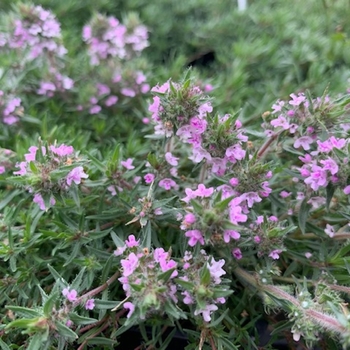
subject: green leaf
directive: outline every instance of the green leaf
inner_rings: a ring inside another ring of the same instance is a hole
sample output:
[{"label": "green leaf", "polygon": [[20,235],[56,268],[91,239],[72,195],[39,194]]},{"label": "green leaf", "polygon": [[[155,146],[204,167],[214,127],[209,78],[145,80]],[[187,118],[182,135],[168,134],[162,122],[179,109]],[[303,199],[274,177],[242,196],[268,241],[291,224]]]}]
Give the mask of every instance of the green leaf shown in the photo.
[{"label": "green leaf", "polygon": [[116,340],[100,337],[96,337],[89,339],[87,342],[88,345],[105,345],[109,347],[110,348],[114,348],[118,345],[118,341]]},{"label": "green leaf", "polygon": [[328,212],[329,210],[330,204],[334,194],[335,190],[335,187],[331,182],[327,185],[326,190],[326,206]]},{"label": "green leaf", "polygon": [[44,315],[48,318],[52,315],[53,308],[58,298],[57,293],[53,293],[47,300],[44,305],[43,307],[43,311]]},{"label": "green leaf", "polygon": [[1,350],[11,350],[9,346],[0,338],[0,344]]},{"label": "green leaf", "polygon": [[55,325],[59,334],[64,337],[70,339],[74,340],[78,338],[77,334],[72,330],[68,327],[60,322],[56,321],[58,322],[55,322]]},{"label": "green leaf", "polygon": [[55,279],[58,284],[63,288],[67,287],[68,284],[62,276],[49,264],[47,265],[49,270]]},{"label": "green leaf", "polygon": [[188,291],[192,291],[194,288],[194,284],[191,282],[187,281],[177,278],[176,277],[175,282],[181,286],[186,290]]},{"label": "green leaf", "polygon": [[69,256],[69,258],[68,258],[63,266],[64,267],[68,266],[77,256],[81,251],[81,243],[77,242],[73,242],[73,247],[72,251]]},{"label": "green leaf", "polygon": [[158,276],[158,280],[160,280],[164,282],[165,283],[169,280],[172,274],[176,269],[175,267],[173,268],[168,270],[162,273]]},{"label": "green leaf", "polygon": [[110,232],[110,233],[113,241],[116,247],[122,247],[126,244],[125,243],[122,239],[118,237],[116,233],[113,231]]},{"label": "green leaf", "polygon": [[217,326],[221,324],[222,321],[225,317],[229,310],[230,309],[226,309],[220,316],[220,317],[211,322],[210,323],[208,327],[208,328],[212,328]]},{"label": "green leaf", "polygon": [[19,190],[15,190],[10,192],[9,193],[9,194],[5,196],[3,200],[0,203],[0,210],[1,210],[9,204],[12,199],[21,193],[21,191]]},{"label": "green leaf", "polygon": [[116,301],[106,300],[95,299],[95,307],[98,309],[112,309],[114,308],[121,303],[120,301]]},{"label": "green leaf", "polygon": [[96,166],[96,168],[100,170],[103,174],[104,173],[106,169],[105,165],[90,153],[88,152],[85,153],[88,155],[89,160],[91,160],[92,164]]},{"label": "green leaf", "polygon": [[44,342],[46,342],[46,334],[44,333],[36,333],[35,335],[30,337],[30,340],[29,345],[26,350],[37,350],[42,348]]},{"label": "green leaf", "polygon": [[200,271],[200,284],[206,286],[208,286],[210,283],[211,277],[210,272],[206,264],[204,264]]},{"label": "green leaf", "polygon": [[220,211],[224,211],[228,206],[228,205],[234,197],[235,196],[231,196],[221,201],[216,204],[215,205],[215,209],[218,209]]},{"label": "green leaf", "polygon": [[38,317],[42,316],[42,313],[38,311],[28,308],[19,306],[11,305],[6,305],[5,308],[10,310],[14,312],[23,317]]},{"label": "green leaf", "polygon": [[307,198],[305,198],[301,204],[298,215],[298,219],[299,227],[302,233],[305,234],[305,229],[308,216],[311,207],[312,206],[307,203]]},{"label": "green leaf", "polygon": [[93,318],[85,317],[82,316],[72,312],[73,313],[69,313],[69,318],[74,324],[79,325],[84,325],[93,324],[98,322],[98,320]]}]

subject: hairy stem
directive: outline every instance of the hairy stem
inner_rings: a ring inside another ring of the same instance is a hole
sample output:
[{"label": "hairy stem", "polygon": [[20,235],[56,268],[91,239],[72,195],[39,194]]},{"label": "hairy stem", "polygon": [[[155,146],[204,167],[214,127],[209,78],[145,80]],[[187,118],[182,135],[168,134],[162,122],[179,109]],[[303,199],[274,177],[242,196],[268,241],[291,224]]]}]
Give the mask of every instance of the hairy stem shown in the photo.
[{"label": "hairy stem", "polygon": [[80,303],[84,300],[96,295],[100,293],[110,286],[118,277],[119,275],[119,271],[118,271],[108,279],[105,283],[98,287],[94,289],[89,291],[78,298],[77,299],[74,303],[74,306],[78,305]]},{"label": "hairy stem", "polygon": [[283,300],[288,302],[298,309],[302,310],[303,313],[310,317],[313,322],[327,329],[335,332],[340,334],[344,334],[349,332],[347,328],[345,327],[334,317],[312,309],[306,309],[301,306],[299,300],[295,298],[291,295],[284,291],[278,287],[273,285],[266,285],[259,283],[258,277],[255,277],[238,266],[234,271],[236,275],[247,283],[264,293],[268,293],[274,296],[275,298]]}]

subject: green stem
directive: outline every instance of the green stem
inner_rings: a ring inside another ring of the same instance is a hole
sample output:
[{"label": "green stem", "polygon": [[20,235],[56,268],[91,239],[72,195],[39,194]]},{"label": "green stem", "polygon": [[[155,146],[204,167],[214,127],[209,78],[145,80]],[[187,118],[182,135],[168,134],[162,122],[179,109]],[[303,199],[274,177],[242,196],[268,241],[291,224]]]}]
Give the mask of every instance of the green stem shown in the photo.
[{"label": "green stem", "polygon": [[204,162],[201,167],[200,173],[199,176],[199,183],[202,184],[204,183],[207,173],[207,164],[208,163]]}]

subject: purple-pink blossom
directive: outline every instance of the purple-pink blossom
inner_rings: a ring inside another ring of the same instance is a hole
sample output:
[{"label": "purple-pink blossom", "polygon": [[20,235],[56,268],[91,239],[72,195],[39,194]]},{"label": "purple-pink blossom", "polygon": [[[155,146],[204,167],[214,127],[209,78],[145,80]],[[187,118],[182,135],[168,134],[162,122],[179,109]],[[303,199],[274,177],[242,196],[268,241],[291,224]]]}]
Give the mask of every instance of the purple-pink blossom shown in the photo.
[{"label": "purple-pink blossom", "polygon": [[235,259],[240,260],[242,257],[242,253],[240,249],[239,248],[235,248],[232,250],[232,254]]},{"label": "purple-pink blossom", "polygon": [[207,305],[204,309],[196,310],[194,311],[194,315],[196,316],[200,314],[202,314],[203,320],[206,322],[210,322],[211,320],[211,314],[212,312],[217,310],[219,308],[214,304],[209,304],[211,305]]},{"label": "purple-pink blossom", "polygon": [[214,191],[214,187],[206,188],[204,184],[199,184],[197,190],[195,191],[195,195],[198,197],[202,197],[202,198],[206,197],[210,197],[213,193]]},{"label": "purple-pink blossom", "polygon": [[240,233],[234,230],[224,230],[223,237],[225,243],[229,243],[231,238],[235,240],[238,240],[240,237]]},{"label": "purple-pink blossom", "polygon": [[88,310],[93,310],[95,306],[95,302],[94,299],[88,299],[85,304],[85,309]]},{"label": "purple-pink blossom", "polygon": [[191,231],[187,231],[185,234],[186,237],[190,238],[188,242],[188,244],[192,247],[199,243],[202,245],[204,245],[204,239],[202,234],[201,231],[197,230],[189,230]]},{"label": "purple-pink blossom", "polygon": [[84,171],[82,165],[71,170],[68,174],[66,180],[68,186],[71,186],[73,181],[77,185],[81,183],[81,179],[85,179],[89,177],[88,176]]},{"label": "purple-pink blossom", "polygon": [[155,178],[155,175],[151,173],[146,174],[144,177],[144,181],[145,179],[146,184],[149,184],[153,182]]},{"label": "purple-pink blossom", "polygon": [[58,147],[57,147],[53,145],[49,146],[49,148],[51,151],[53,153],[61,157],[63,157],[71,154],[74,152],[74,148],[72,146],[68,146],[64,144],[62,144]]},{"label": "purple-pink blossom", "polygon": [[177,189],[178,186],[175,181],[169,178],[165,178],[159,181],[159,187],[161,187],[165,189],[166,190],[171,190],[169,189],[173,188]]},{"label": "purple-pink blossom", "polygon": [[136,239],[134,235],[129,235],[128,240],[125,241],[126,246],[129,248],[136,247],[134,246],[139,246],[139,244],[140,240],[135,241],[137,240]]},{"label": "purple-pink blossom", "polygon": [[126,277],[130,276],[134,271],[137,267],[139,263],[139,260],[135,253],[130,253],[127,259],[123,259],[121,260],[121,264],[123,268],[123,276]]},{"label": "purple-pink blossom", "polygon": [[[40,193],[36,193],[34,196],[33,201],[34,203],[38,204],[40,209],[44,211],[47,210],[44,200],[41,194]],[[52,198],[51,196],[50,201],[50,205],[55,205],[56,202],[53,196]]]},{"label": "purple-pink blossom", "polygon": [[124,308],[129,310],[129,311],[126,317],[129,318],[130,318],[133,313],[135,309],[135,305],[133,303],[129,302],[125,302],[123,306],[124,306]]},{"label": "purple-pink blossom", "polygon": [[77,291],[74,289],[70,290],[69,288],[64,288],[62,291],[63,296],[65,296],[66,297],[68,301],[73,302],[77,300]]},{"label": "purple-pink blossom", "polygon": [[218,260],[220,261],[215,261],[213,257],[210,262],[207,263],[207,266],[209,270],[211,277],[214,281],[215,284],[219,284],[221,283],[221,279],[220,277],[227,273],[222,268],[225,264],[225,260],[223,259]]},{"label": "purple-pink blossom", "polygon": [[133,161],[133,159],[131,158],[129,158],[125,161],[121,161],[121,165],[127,169],[127,170],[131,170],[135,168],[136,167],[132,165]]},{"label": "purple-pink blossom", "polygon": [[282,250],[278,249],[274,249],[276,250],[271,251],[268,256],[275,260],[279,259],[279,256],[282,252]]},{"label": "purple-pink blossom", "polygon": [[178,164],[178,162],[179,158],[173,156],[171,152],[167,152],[166,154],[165,152],[165,158],[168,163],[173,166],[177,166]]},{"label": "purple-pink blossom", "polygon": [[329,237],[333,238],[335,233],[334,227],[331,225],[327,224],[326,226],[326,230],[325,228],[324,231]]}]

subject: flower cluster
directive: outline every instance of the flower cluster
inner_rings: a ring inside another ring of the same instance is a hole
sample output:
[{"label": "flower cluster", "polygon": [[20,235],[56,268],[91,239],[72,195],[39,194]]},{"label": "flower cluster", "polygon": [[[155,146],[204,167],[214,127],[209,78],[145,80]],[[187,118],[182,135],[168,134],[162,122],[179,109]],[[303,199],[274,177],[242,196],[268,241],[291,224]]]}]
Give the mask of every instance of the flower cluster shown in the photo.
[{"label": "flower cluster", "polygon": [[218,309],[217,304],[225,304],[227,295],[228,297],[232,292],[226,284],[227,281],[222,281],[221,276],[226,274],[226,271],[222,269],[225,264],[225,260],[221,259],[216,262],[214,258],[207,255],[204,250],[201,250],[200,254],[194,256],[191,252],[186,251],[183,260],[181,275],[177,280],[178,283],[181,287],[181,294],[183,297],[183,303],[192,308],[194,316],[202,315],[201,316],[205,322],[210,322],[212,313]]},{"label": "flower cluster", "polygon": [[77,185],[81,183],[83,179],[88,177],[75,154],[73,147],[62,144],[59,146],[53,145],[47,146],[31,146],[28,153],[24,155],[25,160],[15,165],[20,169],[14,172],[14,175],[20,175],[21,177],[17,179],[17,182],[24,186],[30,193],[34,193],[34,197],[33,202],[37,203],[41,210],[46,210],[51,206],[55,204],[54,194],[63,193],[69,190],[73,183]]},{"label": "flower cluster", "polygon": [[182,83],[174,83],[169,81],[160,86],[153,87],[151,90],[154,94],[153,103],[149,106],[149,110],[152,114],[152,118],[155,123],[155,134],[171,137],[175,134],[181,142],[192,145],[192,154],[189,158],[195,163],[199,163],[204,160],[214,174],[222,176],[236,164],[245,159],[247,152],[243,144],[248,142],[248,138],[244,133],[241,122],[237,119],[237,115],[232,116],[227,114],[221,117],[218,115],[213,116],[210,114],[213,110],[209,100],[198,86],[194,86],[189,78]]},{"label": "flower cluster", "polygon": [[122,255],[126,258],[121,259],[122,275],[119,279],[127,296],[130,301],[124,303],[124,308],[129,309],[128,318],[134,314],[140,319],[144,319],[153,314],[162,314],[168,311],[169,308],[174,309],[178,299],[176,295],[177,289],[174,279],[178,274],[177,268],[177,264],[171,257],[170,252],[165,252],[163,248],[156,248],[152,253],[146,248],[141,248],[138,240],[136,240],[134,235],[130,235],[126,241],[124,247],[118,247],[114,254],[118,256]]},{"label": "flower cluster", "polygon": [[72,79],[59,73],[54,69],[53,70],[48,79],[46,80],[42,80],[40,83],[39,87],[36,91],[38,95],[43,95],[48,97],[52,97],[57,93],[61,93],[72,89],[74,85],[74,83]]},{"label": "flower cluster", "polygon": [[4,149],[0,148],[0,174],[3,174],[13,166],[11,159],[14,156],[14,152],[8,149]]},{"label": "flower cluster", "polygon": [[19,97],[6,95],[1,89],[0,91],[0,114],[2,117],[2,122],[5,124],[11,125],[16,123],[20,120],[19,119],[23,114],[23,108],[21,105],[21,100]]},{"label": "flower cluster", "polygon": [[148,30],[144,25],[137,23],[139,21],[129,21],[129,26],[121,24],[117,18],[111,16],[107,17],[98,14],[91,22],[89,25],[84,26],[83,31],[83,40],[89,45],[89,53],[92,65],[97,65],[110,58],[129,59],[139,54],[142,50],[148,46]]},{"label": "flower cluster", "polygon": [[53,54],[61,58],[67,51],[61,43],[61,34],[60,25],[53,14],[49,11],[44,9],[40,6],[31,6],[23,5],[19,7],[20,13],[18,18],[13,21],[14,29],[12,33],[8,35],[4,33],[0,33],[0,45],[11,49],[24,50],[28,50],[28,54],[27,58],[31,60],[35,59],[47,53]]},{"label": "flower cluster", "polygon": [[125,103],[125,101],[147,93],[150,89],[146,76],[139,70],[135,70],[127,65],[122,66],[111,70],[114,72],[106,79],[101,78],[94,88],[94,92],[90,96],[88,102],[78,107],[79,110],[87,110],[89,114],[93,115],[101,113],[104,108],[112,108],[119,102]]},{"label": "flower cluster", "polygon": [[126,241],[124,247],[118,247],[114,254],[118,256],[125,256],[125,260],[121,258],[122,276],[119,280],[122,284],[128,300],[123,306],[129,310],[128,319],[134,314],[142,320],[153,314],[162,314],[166,312],[173,316],[177,314],[177,318],[184,317],[183,313],[174,313],[174,310],[181,310],[175,306],[181,298],[185,305],[195,306],[194,316],[202,315],[204,322],[210,322],[212,312],[218,309],[217,304],[225,304],[225,297],[232,293],[224,284],[220,277],[226,273],[222,268],[225,263],[223,259],[216,261],[211,257],[207,256],[203,250],[198,257],[193,257],[190,252],[186,252],[182,262],[182,268],[178,269],[178,263],[171,258],[170,252],[165,252],[163,248],[156,248],[153,252],[149,252],[148,248],[141,248],[134,235],[130,235]]}]

